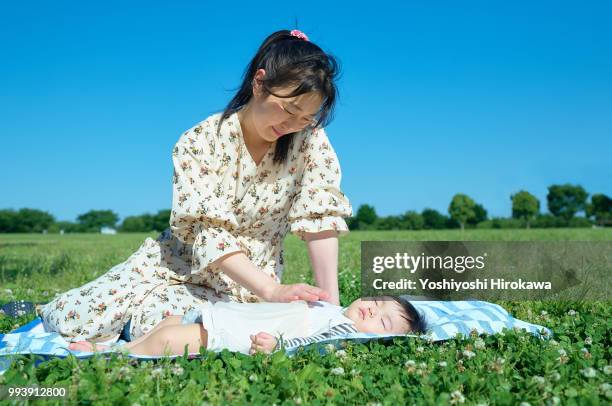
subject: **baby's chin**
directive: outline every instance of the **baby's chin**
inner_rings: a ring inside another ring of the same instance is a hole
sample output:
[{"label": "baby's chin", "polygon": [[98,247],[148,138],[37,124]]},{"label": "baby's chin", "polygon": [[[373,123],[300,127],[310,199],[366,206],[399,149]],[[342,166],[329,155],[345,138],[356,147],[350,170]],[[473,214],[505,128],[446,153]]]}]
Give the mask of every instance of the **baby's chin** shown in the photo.
[{"label": "baby's chin", "polygon": [[352,314],[346,314],[350,312],[346,312],[345,314],[344,312],[344,316],[352,320],[355,324],[353,327],[360,331],[358,332],[364,333],[364,331],[362,331],[363,327],[361,324],[361,318]]},{"label": "baby's chin", "polygon": [[350,321],[351,319],[355,324],[355,326],[360,325],[360,319],[358,319],[354,317],[349,317]]},{"label": "baby's chin", "polygon": [[366,326],[361,325],[360,323],[356,323],[354,326],[358,332],[362,333],[377,334],[385,334],[385,332],[384,331],[371,328],[369,328]]}]

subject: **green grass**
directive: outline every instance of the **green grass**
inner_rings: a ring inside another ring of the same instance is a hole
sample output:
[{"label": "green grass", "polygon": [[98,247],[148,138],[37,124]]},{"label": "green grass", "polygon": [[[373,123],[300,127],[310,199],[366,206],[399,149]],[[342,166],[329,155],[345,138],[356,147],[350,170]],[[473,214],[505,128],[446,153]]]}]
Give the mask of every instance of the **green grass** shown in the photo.
[{"label": "green grass", "polygon": [[[610,302],[501,302],[515,317],[552,328],[555,340],[541,341],[527,334],[507,330],[506,334],[431,344],[420,340],[396,340],[392,346],[384,343],[350,344],[342,351],[322,355],[304,350],[291,359],[281,353],[251,357],[240,354],[203,352],[203,359],[137,363],[119,355],[108,360],[98,357],[78,362],[73,358],[45,362],[34,368],[33,359],[24,356],[0,378],[0,384],[6,387],[30,385],[68,387],[70,401],[105,404],[195,404],[208,403],[323,404],[411,404],[466,403],[513,404],[527,402],[533,405],[560,402],[564,404],[608,404],[612,399],[610,348],[611,317]],[[17,299],[47,302],[57,294],[95,278],[126,258],[151,234],[110,235],[0,235],[0,302]],[[365,240],[581,240],[585,241],[612,240],[612,229],[538,229],[534,230],[492,230],[396,232],[354,232],[340,239],[339,274],[342,304],[346,305],[359,296],[360,241]],[[283,282],[312,282],[307,252],[303,243],[292,235],[285,240],[286,269]],[[0,316],[0,332],[6,332],[33,318],[29,315],[16,320]]]}]

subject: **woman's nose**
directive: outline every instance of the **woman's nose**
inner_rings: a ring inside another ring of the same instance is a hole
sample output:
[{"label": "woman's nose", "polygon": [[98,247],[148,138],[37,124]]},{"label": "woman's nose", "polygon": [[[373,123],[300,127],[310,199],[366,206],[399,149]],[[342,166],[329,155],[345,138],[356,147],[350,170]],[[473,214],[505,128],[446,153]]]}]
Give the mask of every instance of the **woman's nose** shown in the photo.
[{"label": "woman's nose", "polygon": [[290,126],[286,124],[283,124],[278,127],[282,134],[286,134],[292,132]]},{"label": "woman's nose", "polygon": [[297,132],[298,131],[302,130],[307,124],[302,125],[300,121],[300,119],[292,117],[292,118],[287,119],[281,126],[282,129],[284,129],[283,133]]},{"label": "woman's nose", "polygon": [[281,130],[283,134],[291,133],[297,131],[295,130],[296,126],[289,124],[286,122],[280,126],[279,130]]}]

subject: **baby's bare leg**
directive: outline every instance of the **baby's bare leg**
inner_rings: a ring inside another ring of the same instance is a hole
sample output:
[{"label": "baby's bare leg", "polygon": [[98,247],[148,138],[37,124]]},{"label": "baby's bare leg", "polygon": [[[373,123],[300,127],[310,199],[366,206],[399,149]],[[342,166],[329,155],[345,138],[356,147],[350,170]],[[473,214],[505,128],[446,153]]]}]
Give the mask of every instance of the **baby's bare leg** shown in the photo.
[{"label": "baby's bare leg", "polygon": [[150,331],[143,335],[127,343],[131,346],[133,346],[141,342],[146,339],[149,335],[165,326],[169,326],[178,325],[182,324],[182,316],[178,315],[174,315],[172,316],[168,316],[156,325]]},{"label": "baby's bare leg", "polygon": [[[178,325],[182,324],[182,316],[169,316],[164,319],[159,323],[150,331],[146,334],[136,339],[131,341],[123,347],[129,348],[134,346],[145,340],[153,333],[164,327]],[[73,350],[84,351],[104,351],[110,347],[107,345],[102,345],[86,341],[77,341],[69,344],[69,348]]]},{"label": "baby's bare leg", "polygon": [[169,355],[181,355],[184,353],[186,344],[188,353],[197,353],[201,346],[207,347],[207,333],[202,324],[196,323],[191,324],[169,325],[163,326],[145,335],[141,341],[127,344],[123,347],[129,350],[131,354],[156,356]]}]

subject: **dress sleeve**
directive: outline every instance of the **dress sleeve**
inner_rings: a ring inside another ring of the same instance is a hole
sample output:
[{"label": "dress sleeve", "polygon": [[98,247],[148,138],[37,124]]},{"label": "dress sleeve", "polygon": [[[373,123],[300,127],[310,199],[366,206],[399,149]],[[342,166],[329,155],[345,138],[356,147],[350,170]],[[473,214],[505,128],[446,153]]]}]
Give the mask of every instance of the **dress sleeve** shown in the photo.
[{"label": "dress sleeve", "polygon": [[184,244],[193,244],[197,270],[202,270],[222,256],[242,249],[234,235],[238,225],[230,203],[224,195],[224,189],[218,171],[215,155],[215,141],[211,129],[196,125],[183,134],[173,148],[173,200],[170,221],[170,226],[173,233]]},{"label": "dress sleeve", "polygon": [[348,227],[343,217],[348,217],[352,215],[352,208],[350,202],[340,189],[341,171],[336,154],[331,145],[323,128],[319,128],[305,138],[300,148],[305,164],[301,186],[292,204],[289,214],[290,231],[295,234],[301,239],[305,240],[304,232],[313,233],[328,230],[336,230],[341,235],[349,233]]}]

